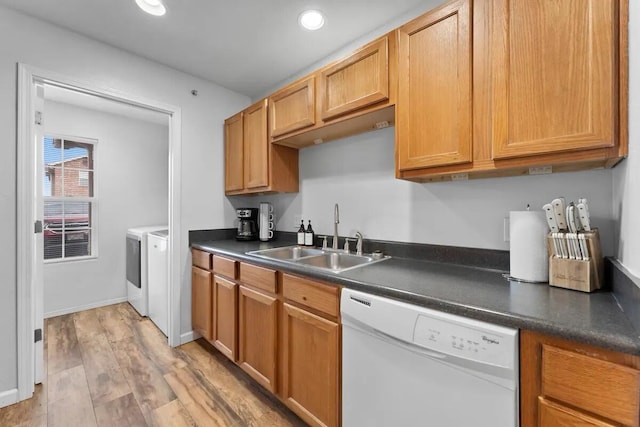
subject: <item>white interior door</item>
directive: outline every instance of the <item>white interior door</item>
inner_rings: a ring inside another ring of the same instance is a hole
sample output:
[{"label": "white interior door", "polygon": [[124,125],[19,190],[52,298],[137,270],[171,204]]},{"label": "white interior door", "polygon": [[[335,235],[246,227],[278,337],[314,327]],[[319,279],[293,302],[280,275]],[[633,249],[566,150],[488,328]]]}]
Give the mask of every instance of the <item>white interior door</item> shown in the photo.
[{"label": "white interior door", "polygon": [[34,83],[35,94],[34,99],[34,115],[35,119],[34,134],[34,151],[35,175],[34,179],[33,200],[34,217],[40,224],[39,231],[37,224],[34,235],[34,246],[32,265],[32,271],[33,319],[34,330],[41,330],[41,339],[35,343],[34,352],[34,383],[39,385],[43,380],[44,354],[43,350],[44,336],[45,332],[43,326],[43,290],[44,240],[42,231],[43,221],[43,182],[44,160],[43,150],[44,132],[44,85],[40,83]]}]

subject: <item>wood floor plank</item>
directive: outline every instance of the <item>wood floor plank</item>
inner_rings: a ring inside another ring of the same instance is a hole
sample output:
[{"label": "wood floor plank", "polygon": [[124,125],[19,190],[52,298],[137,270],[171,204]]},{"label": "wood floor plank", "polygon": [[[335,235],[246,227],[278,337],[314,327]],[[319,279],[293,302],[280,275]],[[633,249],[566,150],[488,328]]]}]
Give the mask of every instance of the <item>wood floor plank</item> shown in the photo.
[{"label": "wood floor plank", "polygon": [[84,367],[80,365],[52,375],[48,379],[48,426],[96,426],[96,421],[94,411],[87,383]]},{"label": "wood floor plank", "polygon": [[103,335],[106,333],[98,317],[98,311],[94,309],[92,310],[87,310],[79,312],[73,314],[73,319],[76,331],[76,335],[79,342],[90,340],[97,336]]},{"label": "wood floor plank", "polygon": [[74,326],[72,315],[65,315],[48,319],[47,326],[48,339],[47,368],[49,375],[77,366],[82,365],[82,360]]},{"label": "wood floor plank", "polygon": [[182,356],[181,352],[168,346],[167,338],[149,318],[133,323],[132,328],[138,344],[142,347],[145,353],[158,367],[164,374],[186,367],[186,363]]},{"label": "wood floor plank", "polygon": [[87,339],[80,341],[80,347],[84,366],[88,384],[94,406],[100,405],[131,393],[131,389],[105,335],[92,335],[93,339]]},{"label": "wood floor plank", "polygon": [[114,342],[133,337],[133,331],[131,326],[132,322],[128,314],[123,307],[120,307],[120,304],[115,304],[95,309],[97,317],[105,332],[110,342]]},{"label": "wood floor plank", "polygon": [[112,427],[113,426],[124,427],[128,426],[137,427],[146,425],[145,419],[133,394],[129,393],[116,399],[101,405],[95,407],[95,413],[98,426]]},{"label": "wood floor plank", "polygon": [[177,399],[153,411],[150,424],[154,427],[195,427],[197,425],[189,413],[180,402],[178,399]]},{"label": "wood floor plank", "polygon": [[37,425],[40,418],[45,417],[45,424],[46,426],[47,403],[46,385],[41,384],[35,386],[34,394],[32,398],[0,409],[0,426],[29,425]]},{"label": "wood floor plank", "polygon": [[222,397],[238,415],[245,425],[253,424],[274,408],[285,414],[289,413],[295,423],[296,417],[274,397],[269,395],[258,385],[235,365],[222,355],[203,339],[183,345],[180,349],[185,354],[190,367],[201,372],[216,388]]},{"label": "wood floor plank", "polygon": [[180,401],[189,412],[191,416],[198,425],[217,426],[241,426],[245,425],[239,417],[209,383],[203,378],[188,367],[165,375],[166,380],[174,391]]},{"label": "wood floor plank", "polygon": [[162,373],[151,359],[147,357],[142,348],[140,348],[135,338],[133,337],[113,342],[111,342],[115,357],[123,371],[125,377],[146,419],[152,411],[176,399],[176,396],[165,380]]}]

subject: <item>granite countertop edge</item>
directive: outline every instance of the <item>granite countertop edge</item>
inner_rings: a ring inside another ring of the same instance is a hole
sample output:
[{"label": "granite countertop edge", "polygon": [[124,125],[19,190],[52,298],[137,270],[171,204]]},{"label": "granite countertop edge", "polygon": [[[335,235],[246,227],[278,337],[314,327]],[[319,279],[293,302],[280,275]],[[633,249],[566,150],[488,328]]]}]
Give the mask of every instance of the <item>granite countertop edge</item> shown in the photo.
[{"label": "granite countertop edge", "polygon": [[[194,242],[190,245],[195,248],[276,269],[284,272],[301,275],[380,296],[387,297],[404,302],[457,315],[463,316],[504,326],[527,330],[552,335],[571,340],[633,355],[640,356],[640,335],[613,335],[602,331],[586,330],[565,325],[560,322],[538,317],[533,317],[506,311],[495,311],[479,305],[471,305],[423,294],[405,291],[391,286],[385,286],[356,279],[344,275],[316,270],[282,261],[272,260],[224,248],[220,246],[221,241],[209,241],[205,242]],[[274,243],[273,247],[290,245],[290,242]]]}]

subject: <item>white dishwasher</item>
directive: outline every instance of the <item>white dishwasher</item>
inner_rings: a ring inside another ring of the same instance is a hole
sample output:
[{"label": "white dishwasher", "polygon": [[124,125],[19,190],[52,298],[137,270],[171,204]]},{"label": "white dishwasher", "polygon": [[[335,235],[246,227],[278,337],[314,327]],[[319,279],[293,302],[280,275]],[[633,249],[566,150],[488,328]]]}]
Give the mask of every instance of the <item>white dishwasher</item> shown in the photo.
[{"label": "white dishwasher", "polygon": [[342,414],[344,427],[368,426],[499,427],[514,427],[519,425],[518,362],[518,330],[494,325],[343,288],[341,299],[342,331]]}]

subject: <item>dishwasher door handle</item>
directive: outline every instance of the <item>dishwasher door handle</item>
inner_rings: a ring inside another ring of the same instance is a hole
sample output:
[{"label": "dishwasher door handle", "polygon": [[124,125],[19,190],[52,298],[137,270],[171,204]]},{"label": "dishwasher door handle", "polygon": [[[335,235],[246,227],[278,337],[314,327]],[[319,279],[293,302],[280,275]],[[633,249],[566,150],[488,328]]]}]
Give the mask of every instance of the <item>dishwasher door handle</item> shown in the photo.
[{"label": "dishwasher door handle", "polygon": [[372,332],[380,338],[384,340],[388,340],[401,347],[409,351],[415,352],[429,357],[438,359],[443,360],[447,359],[448,356],[445,354],[429,350],[411,343],[409,343],[404,340],[395,337],[379,330],[371,327]]}]

